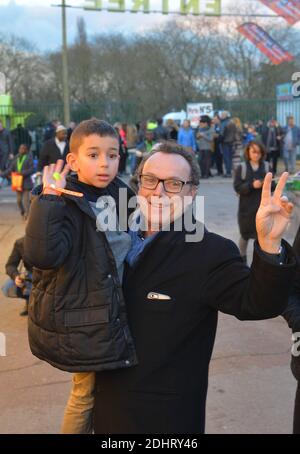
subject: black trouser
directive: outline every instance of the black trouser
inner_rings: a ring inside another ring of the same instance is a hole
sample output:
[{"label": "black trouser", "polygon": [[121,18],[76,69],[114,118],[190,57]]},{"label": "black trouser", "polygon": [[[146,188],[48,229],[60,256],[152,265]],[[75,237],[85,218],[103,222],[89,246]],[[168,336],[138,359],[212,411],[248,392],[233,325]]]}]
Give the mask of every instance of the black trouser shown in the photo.
[{"label": "black trouser", "polygon": [[277,172],[277,167],[278,157],[277,155],[275,156],[276,155],[272,156],[272,172],[275,176]]},{"label": "black trouser", "polygon": [[215,161],[218,174],[219,175],[223,175],[223,157],[220,143],[216,139],[215,143],[214,160]]},{"label": "black trouser", "polygon": [[8,152],[4,152],[0,151],[0,171],[3,171],[7,169],[8,161]]},{"label": "black trouser", "polygon": [[279,152],[276,150],[272,152],[271,153],[272,169],[273,174],[274,176],[277,172],[277,164],[279,156]]},{"label": "black trouser", "polygon": [[295,397],[294,414],[293,429],[293,433],[296,434],[300,434],[300,359],[299,355],[298,357],[292,355],[291,360],[291,369],[294,376],[297,381],[297,389]]},{"label": "black trouser", "polygon": [[119,171],[120,173],[124,173],[126,170],[126,162],[128,153],[127,148],[126,150],[121,152],[120,155],[119,167]]},{"label": "black trouser", "polygon": [[271,150],[271,151],[267,153],[267,158],[266,160],[271,163],[272,171],[272,172],[274,176],[277,172],[277,166],[279,155],[280,154],[278,150]]},{"label": "black trouser", "polygon": [[199,151],[199,158],[202,178],[208,178],[210,173],[211,155],[211,151],[210,149],[208,150],[203,150]]}]

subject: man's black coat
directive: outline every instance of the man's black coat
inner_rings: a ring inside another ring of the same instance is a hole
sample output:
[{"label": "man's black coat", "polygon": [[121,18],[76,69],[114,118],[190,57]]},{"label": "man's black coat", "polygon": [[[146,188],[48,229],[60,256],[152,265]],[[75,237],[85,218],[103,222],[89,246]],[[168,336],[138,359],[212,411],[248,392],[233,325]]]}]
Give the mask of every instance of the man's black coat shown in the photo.
[{"label": "man's black coat", "polygon": [[300,366],[299,345],[300,321],[300,250],[300,228],[299,226],[293,246],[294,253],[296,254],[298,260],[298,264],[293,288],[290,296],[288,305],[282,315],[283,315],[295,335],[295,343],[294,348],[295,350],[291,357],[291,370],[298,383],[295,399],[293,427],[293,434],[300,434]]},{"label": "man's black coat", "polygon": [[[202,241],[197,243],[185,243],[184,232],[162,232],[143,251],[136,265],[132,268],[127,267],[124,283],[124,289],[129,321],[140,364],[132,368],[98,373],[96,382],[95,433],[187,434],[205,432],[205,406],[208,382],[208,370],[216,332],[218,310],[244,320],[267,319],[281,314],[287,304],[288,290],[294,277],[295,260],[290,247],[286,245],[289,261],[286,265],[273,265],[256,245],[251,272],[242,262],[238,249],[232,242],[212,233],[206,232]],[[169,296],[170,300],[158,300],[149,298],[151,292]]]},{"label": "man's black coat", "polygon": [[51,139],[44,143],[44,144],[42,149],[40,153],[38,165],[38,171],[42,171],[44,167],[53,163],[55,163],[60,159],[66,160],[66,157],[69,152],[69,144],[67,143],[64,150],[63,154],[62,155],[60,150],[56,144],[55,139]]}]

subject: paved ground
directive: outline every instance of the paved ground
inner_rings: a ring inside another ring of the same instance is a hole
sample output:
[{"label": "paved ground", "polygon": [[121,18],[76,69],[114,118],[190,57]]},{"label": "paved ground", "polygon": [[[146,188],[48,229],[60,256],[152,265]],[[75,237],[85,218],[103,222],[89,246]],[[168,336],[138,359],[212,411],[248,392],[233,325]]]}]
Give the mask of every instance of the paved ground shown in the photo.
[{"label": "paved ground", "polygon": [[[295,382],[289,370],[290,348],[290,333],[281,317],[271,321],[255,322],[240,322],[232,317],[220,315],[217,339],[210,371],[210,381],[207,406],[207,433],[269,433],[291,433],[293,399],[295,388]],[[21,305],[0,295],[0,331],[6,335],[7,343],[7,357],[0,357],[0,433],[57,433],[70,387],[70,375],[55,369],[32,356],[28,347],[26,324],[26,319],[19,316]],[[205,196],[205,217],[208,228],[236,241],[238,237],[236,218],[238,198],[233,192],[231,181],[214,179],[202,184],[200,190]],[[14,203],[14,195],[7,189],[0,191],[0,283],[5,280],[4,266],[15,239],[23,235],[25,225],[20,219]]]}]

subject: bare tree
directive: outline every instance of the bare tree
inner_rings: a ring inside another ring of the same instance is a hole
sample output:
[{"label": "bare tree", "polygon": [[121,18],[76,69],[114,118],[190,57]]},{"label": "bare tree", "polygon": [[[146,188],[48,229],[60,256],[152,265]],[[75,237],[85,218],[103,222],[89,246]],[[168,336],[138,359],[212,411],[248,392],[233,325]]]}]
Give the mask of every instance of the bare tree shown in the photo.
[{"label": "bare tree", "polygon": [[[169,111],[185,108],[187,102],[211,100],[219,107],[226,101],[275,98],[276,84],[289,81],[299,62],[299,31],[287,25],[283,19],[269,20],[261,19],[257,21],[284,47],[296,56],[296,61],[275,66],[252,44],[237,31],[237,27],[248,20],[253,21],[247,14],[257,11],[254,2],[246,2],[239,8],[239,12],[245,12],[245,18],[184,17],[170,20],[161,28],[155,28],[147,33],[127,36],[118,33],[97,35],[88,38],[83,18],[78,18],[76,39],[69,47],[69,82],[73,115],[78,120],[94,114],[112,120],[133,121],[160,116]],[[40,111],[44,107],[45,115],[49,115],[49,103],[62,104],[61,61],[61,51],[51,52],[42,55],[29,42],[15,37],[5,38],[0,36],[0,58],[7,80],[7,88],[13,95],[15,102],[36,103]]]}]

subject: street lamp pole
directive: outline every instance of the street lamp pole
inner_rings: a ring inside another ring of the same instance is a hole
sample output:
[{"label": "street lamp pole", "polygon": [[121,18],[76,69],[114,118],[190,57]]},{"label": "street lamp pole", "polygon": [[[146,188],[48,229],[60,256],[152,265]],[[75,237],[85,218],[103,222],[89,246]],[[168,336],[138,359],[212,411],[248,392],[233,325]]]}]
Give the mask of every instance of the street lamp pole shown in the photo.
[{"label": "street lamp pole", "polygon": [[62,58],[62,73],[63,91],[64,113],[64,123],[67,128],[70,121],[70,110],[69,87],[68,68],[67,45],[67,38],[66,15],[66,1],[62,0]]}]

